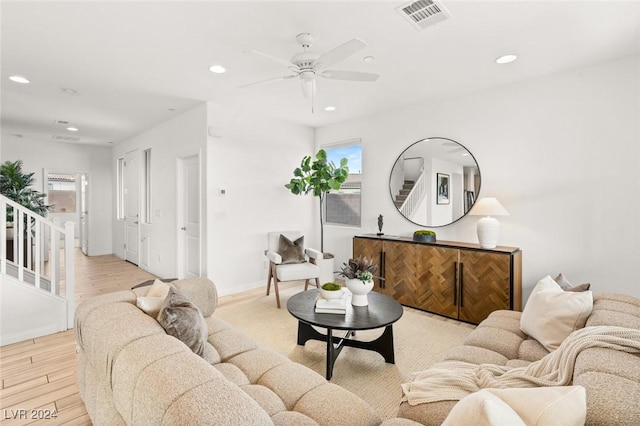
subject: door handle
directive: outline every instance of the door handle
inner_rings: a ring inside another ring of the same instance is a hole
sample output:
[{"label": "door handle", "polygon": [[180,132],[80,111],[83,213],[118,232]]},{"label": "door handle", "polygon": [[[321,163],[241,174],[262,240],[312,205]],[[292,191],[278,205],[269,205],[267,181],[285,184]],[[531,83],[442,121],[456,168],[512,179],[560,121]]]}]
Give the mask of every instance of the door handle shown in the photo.
[{"label": "door handle", "polygon": [[187,227],[186,229],[186,226],[184,226],[180,228],[181,230],[186,231]]},{"label": "door handle", "polygon": [[137,221],[132,222],[135,224],[139,224],[139,222]]},{"label": "door handle", "polygon": [[460,269],[459,273],[460,293],[460,303],[459,305],[462,309],[463,305],[464,287],[464,272],[463,268],[464,264],[460,263],[459,267]]}]

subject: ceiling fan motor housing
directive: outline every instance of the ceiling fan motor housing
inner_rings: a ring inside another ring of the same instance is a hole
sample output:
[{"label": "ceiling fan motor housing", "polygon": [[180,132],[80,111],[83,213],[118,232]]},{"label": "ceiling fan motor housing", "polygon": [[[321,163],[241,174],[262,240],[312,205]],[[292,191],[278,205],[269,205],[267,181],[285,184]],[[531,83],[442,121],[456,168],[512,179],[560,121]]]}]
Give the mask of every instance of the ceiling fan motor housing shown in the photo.
[{"label": "ceiling fan motor housing", "polygon": [[291,58],[291,62],[296,65],[302,70],[307,69],[313,69],[313,64],[316,59],[318,59],[319,55],[308,51],[304,51],[306,52],[301,52],[295,55]]},{"label": "ceiling fan motor housing", "polygon": [[309,48],[315,39],[315,38],[312,34],[308,33],[301,33],[296,36],[296,41],[301,45],[306,48]]}]

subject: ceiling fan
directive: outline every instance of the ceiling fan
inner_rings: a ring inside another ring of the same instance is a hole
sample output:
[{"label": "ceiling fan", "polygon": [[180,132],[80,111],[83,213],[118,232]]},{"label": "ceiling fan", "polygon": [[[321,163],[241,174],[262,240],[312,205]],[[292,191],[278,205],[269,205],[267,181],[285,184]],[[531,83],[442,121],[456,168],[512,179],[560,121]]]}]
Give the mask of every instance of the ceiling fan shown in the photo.
[{"label": "ceiling fan", "polygon": [[304,96],[313,100],[316,90],[316,78],[320,77],[329,79],[372,82],[377,80],[379,74],[353,71],[329,70],[327,68],[344,60],[366,47],[366,43],[357,38],[352,39],[325,53],[320,55],[309,50],[314,40],[314,36],[309,33],[301,33],[296,36],[296,40],[304,50],[296,54],[289,60],[283,59],[258,51],[253,50],[246,52],[265,58],[288,68],[289,74],[240,86],[245,87],[277,80],[285,80],[298,77],[301,81],[302,91]]}]

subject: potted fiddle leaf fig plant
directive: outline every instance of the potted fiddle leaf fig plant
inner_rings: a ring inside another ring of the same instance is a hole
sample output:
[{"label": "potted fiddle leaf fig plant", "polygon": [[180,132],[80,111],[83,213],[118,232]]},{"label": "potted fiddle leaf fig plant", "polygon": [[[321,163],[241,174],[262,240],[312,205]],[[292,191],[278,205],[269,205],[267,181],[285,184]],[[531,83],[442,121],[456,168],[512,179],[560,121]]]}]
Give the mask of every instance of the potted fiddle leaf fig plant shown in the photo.
[{"label": "potted fiddle leaf fig plant", "polygon": [[313,158],[310,156],[303,157],[300,166],[293,170],[294,177],[284,186],[295,195],[311,194],[319,199],[321,240],[320,245],[320,249],[323,254],[323,258],[316,261],[321,270],[320,282],[328,282],[333,281],[333,254],[324,252],[324,223],[323,216],[325,199],[328,192],[332,190],[338,190],[348,177],[349,171],[346,158],[341,159],[338,167],[332,161],[328,160],[326,150],[320,149]]}]

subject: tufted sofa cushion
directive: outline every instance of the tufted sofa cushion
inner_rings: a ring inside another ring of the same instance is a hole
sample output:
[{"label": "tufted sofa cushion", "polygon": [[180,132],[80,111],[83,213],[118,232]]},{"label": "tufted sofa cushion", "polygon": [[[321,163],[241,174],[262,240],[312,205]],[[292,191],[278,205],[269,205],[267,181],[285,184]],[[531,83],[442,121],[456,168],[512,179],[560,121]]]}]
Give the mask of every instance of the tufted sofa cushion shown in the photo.
[{"label": "tufted sofa cushion", "polygon": [[136,307],[136,299],[147,291],[144,287],[94,298],[82,303],[76,311],[76,329],[78,348],[77,380],[80,394],[94,424],[165,425],[181,424],[268,425],[378,425],[381,421],[371,407],[354,394],[325,380],[322,376],[276,352],[260,347],[251,339],[227,323],[215,317],[216,292],[213,283],[204,279],[174,281],[172,284],[188,295],[207,316],[208,336],[207,361],[196,355],[183,343],[167,334],[155,320]]}]

